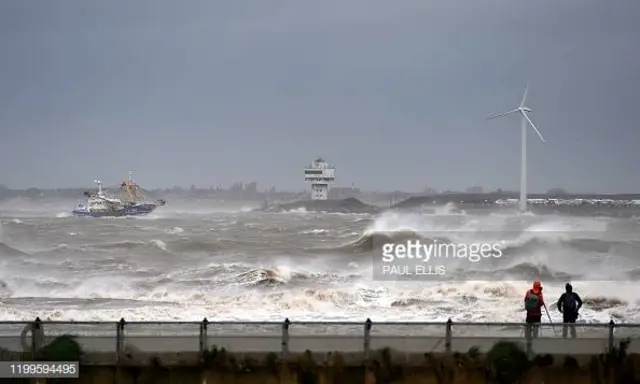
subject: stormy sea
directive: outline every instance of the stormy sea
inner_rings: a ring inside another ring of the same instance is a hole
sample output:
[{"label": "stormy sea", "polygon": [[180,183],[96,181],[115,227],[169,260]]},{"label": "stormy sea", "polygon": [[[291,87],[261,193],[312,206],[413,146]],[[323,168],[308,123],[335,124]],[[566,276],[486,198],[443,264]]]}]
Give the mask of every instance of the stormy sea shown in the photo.
[{"label": "stormy sea", "polygon": [[[145,217],[111,218],[77,218],[68,214],[75,202],[14,199],[0,202],[0,320],[86,320],[202,320],[291,320],[414,321],[499,321],[519,322],[524,321],[523,296],[534,280],[541,280],[552,319],[561,322],[561,316],[554,304],[569,280],[584,300],[581,322],[640,322],[639,265],[640,219],[633,217],[546,214],[541,215],[499,211],[468,212],[447,204],[429,212],[313,213],[302,208],[283,212],[259,212],[260,202],[174,201]],[[464,260],[448,270],[446,281],[426,276],[382,279],[373,273],[375,259],[380,260],[382,242],[449,237],[455,243],[502,242],[503,257],[466,264]]]}]

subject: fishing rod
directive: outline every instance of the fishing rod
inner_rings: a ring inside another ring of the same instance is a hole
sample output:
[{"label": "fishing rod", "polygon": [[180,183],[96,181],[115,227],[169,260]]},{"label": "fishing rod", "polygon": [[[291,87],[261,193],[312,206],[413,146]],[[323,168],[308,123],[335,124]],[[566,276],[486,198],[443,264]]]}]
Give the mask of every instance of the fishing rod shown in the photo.
[{"label": "fishing rod", "polygon": [[558,336],[554,326],[552,320],[550,316],[550,314],[545,303],[543,303],[543,308],[544,306],[545,312],[546,312],[551,326],[554,332],[554,334],[556,337]]}]

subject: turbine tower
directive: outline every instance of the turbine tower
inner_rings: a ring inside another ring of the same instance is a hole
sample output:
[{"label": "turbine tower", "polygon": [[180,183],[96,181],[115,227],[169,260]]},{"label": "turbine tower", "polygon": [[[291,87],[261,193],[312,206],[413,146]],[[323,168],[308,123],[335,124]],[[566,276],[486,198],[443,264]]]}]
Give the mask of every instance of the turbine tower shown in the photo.
[{"label": "turbine tower", "polygon": [[535,131],[542,142],[546,142],[540,132],[535,126],[527,114],[529,112],[533,112],[530,108],[525,106],[529,83],[527,83],[522,100],[518,108],[507,112],[494,115],[488,117],[487,120],[515,113],[519,113],[521,116],[521,176],[520,187],[519,210],[524,213],[527,209],[527,176],[526,155],[527,143],[526,136],[528,123],[534,131]]}]

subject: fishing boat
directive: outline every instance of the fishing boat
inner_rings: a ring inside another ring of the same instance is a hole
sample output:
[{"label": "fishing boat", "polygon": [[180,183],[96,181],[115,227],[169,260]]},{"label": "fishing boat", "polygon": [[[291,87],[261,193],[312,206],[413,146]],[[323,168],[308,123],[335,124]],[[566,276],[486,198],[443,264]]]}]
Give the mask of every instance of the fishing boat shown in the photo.
[{"label": "fishing boat", "polygon": [[102,188],[102,184],[99,180],[94,181],[97,186],[96,192],[88,191],[83,194],[87,197],[86,203],[79,203],[76,208],[71,212],[74,216],[105,217],[134,216],[149,214],[154,211],[157,207],[166,205],[166,201],[162,199],[150,202],[143,199],[140,186],[132,179],[132,172],[129,172],[129,176],[128,180],[123,181],[121,185],[122,194],[122,198],[108,197]]},{"label": "fishing boat", "polygon": [[133,180],[131,171],[130,170],[128,179],[122,182],[121,186],[122,192],[122,201],[125,207],[125,215],[144,215],[153,212],[157,207],[166,205],[166,200],[160,199],[152,202],[147,201],[143,198],[140,186]]},{"label": "fishing boat", "polygon": [[124,216],[126,212],[126,208],[124,204],[121,200],[114,197],[108,197],[102,189],[102,182],[95,180],[97,187],[95,192],[89,191],[83,192],[87,199],[86,203],[79,203],[76,208],[71,213],[76,216],[105,217],[115,217]]}]

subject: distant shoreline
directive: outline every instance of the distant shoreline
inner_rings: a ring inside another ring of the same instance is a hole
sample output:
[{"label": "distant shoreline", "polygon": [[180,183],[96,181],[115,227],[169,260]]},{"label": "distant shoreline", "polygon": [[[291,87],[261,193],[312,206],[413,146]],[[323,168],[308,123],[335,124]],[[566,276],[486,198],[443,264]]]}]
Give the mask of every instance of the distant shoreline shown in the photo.
[{"label": "distant shoreline", "polygon": [[[434,205],[452,203],[479,204],[501,200],[518,199],[520,195],[516,192],[459,193],[425,194],[399,191],[391,192],[376,192],[372,191],[342,196],[329,197],[333,200],[342,200],[348,198],[355,198],[362,201],[391,201],[394,205],[402,201],[413,200],[422,200]],[[193,190],[185,189],[179,190],[156,189],[143,191],[150,197],[168,197],[190,199],[215,199],[256,201],[271,200],[285,200],[294,201],[307,200],[306,192],[288,192],[283,191],[275,192],[241,191],[198,189]],[[45,199],[58,198],[78,199],[83,197],[83,192],[94,188],[36,189],[18,189],[0,188],[0,201],[15,198]],[[600,194],[584,193],[560,194],[534,193],[528,195],[528,199],[550,199],[573,200],[583,199],[590,200],[608,200],[619,201],[640,200],[640,192],[638,193]],[[104,187],[108,191],[118,192],[119,187]]]},{"label": "distant shoreline", "polygon": [[[494,196],[475,195],[416,196],[385,206],[370,204],[356,198],[320,200],[298,200],[293,202],[265,204],[254,211],[277,212],[284,212],[302,210],[310,212],[343,213],[357,213],[378,214],[386,212],[398,212],[429,211],[437,215],[437,209],[451,204],[451,212],[472,212],[476,213],[501,211],[506,212],[514,212],[518,206],[518,199],[498,199]],[[640,200],[634,199],[569,199],[533,198],[528,201],[528,210],[533,213],[548,214],[560,214],[597,216],[601,215],[610,216],[628,216],[640,213]]]}]

